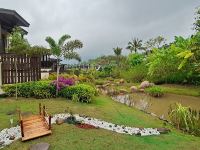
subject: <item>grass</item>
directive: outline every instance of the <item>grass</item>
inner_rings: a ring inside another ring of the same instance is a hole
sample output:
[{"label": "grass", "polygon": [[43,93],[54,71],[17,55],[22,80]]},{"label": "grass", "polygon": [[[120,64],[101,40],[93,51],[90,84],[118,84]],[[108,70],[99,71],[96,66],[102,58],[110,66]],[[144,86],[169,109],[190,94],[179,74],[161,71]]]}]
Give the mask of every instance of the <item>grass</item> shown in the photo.
[{"label": "grass", "polygon": [[[2,150],[26,150],[33,144],[40,142],[47,142],[51,144],[51,150],[64,150],[68,149],[72,150],[79,149],[79,150],[92,149],[98,150],[105,149],[125,150],[131,149],[160,150],[160,149],[165,150],[169,149],[171,150],[180,149],[185,150],[189,149],[198,150],[200,146],[199,142],[200,138],[181,133],[173,128],[171,133],[165,135],[144,137],[140,137],[120,134],[101,129],[95,130],[86,130],[77,128],[72,125],[64,124],[59,126],[57,125],[53,125],[53,133],[52,135],[40,138],[23,143],[19,140],[8,146]],[[25,112],[30,111],[38,114],[38,103],[41,102],[47,106],[48,110],[51,114],[62,113],[69,108],[73,113],[84,114],[93,117],[101,119],[118,124],[124,124],[129,126],[144,127],[164,127],[163,122],[157,119],[145,114],[142,112],[113,101],[109,98],[104,96],[100,96],[95,98],[93,103],[91,104],[74,103],[60,98],[48,100],[44,100],[28,99],[20,98],[18,101],[13,98],[0,99],[0,129],[4,128],[9,126],[9,119],[14,118],[16,124],[17,115],[8,116],[7,113],[12,112],[18,108]]]},{"label": "grass", "polygon": [[164,92],[169,93],[181,95],[194,96],[198,97],[199,95],[200,97],[200,86],[189,86],[179,85],[169,84],[165,84],[160,86],[163,88]]}]

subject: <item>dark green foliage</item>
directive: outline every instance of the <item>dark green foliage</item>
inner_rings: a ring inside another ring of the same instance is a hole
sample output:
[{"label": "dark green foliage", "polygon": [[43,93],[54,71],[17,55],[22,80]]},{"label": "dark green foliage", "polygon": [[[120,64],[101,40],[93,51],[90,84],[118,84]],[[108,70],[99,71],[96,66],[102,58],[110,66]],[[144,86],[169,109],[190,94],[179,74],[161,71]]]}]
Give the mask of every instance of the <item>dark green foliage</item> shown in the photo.
[{"label": "dark green foliage", "polygon": [[145,89],[145,92],[154,97],[160,97],[164,95],[164,93],[163,89],[157,86],[155,86]]},{"label": "dark green foliage", "polygon": [[92,97],[95,96],[96,92],[95,88],[92,87],[92,86],[84,84],[78,84],[80,85],[70,86],[65,88],[61,90],[60,95],[60,96],[70,99],[72,99],[75,94],[77,95],[80,102],[85,102],[90,103],[92,101]]},{"label": "dark green foliage", "polygon": [[200,136],[200,111],[193,110],[188,107],[185,107],[178,103],[170,107],[169,114],[170,119],[171,121],[177,128],[187,132],[194,135],[199,136]]},{"label": "dark green foliage", "polygon": [[[18,96],[21,97],[25,97],[27,98],[32,97],[40,99],[54,97],[55,95],[55,89],[52,85],[51,86],[49,81],[37,81],[35,82],[18,83],[17,85],[18,91]],[[15,96],[15,92],[16,86],[15,84],[11,85],[7,85],[3,87],[4,91],[9,95],[7,96]]]}]

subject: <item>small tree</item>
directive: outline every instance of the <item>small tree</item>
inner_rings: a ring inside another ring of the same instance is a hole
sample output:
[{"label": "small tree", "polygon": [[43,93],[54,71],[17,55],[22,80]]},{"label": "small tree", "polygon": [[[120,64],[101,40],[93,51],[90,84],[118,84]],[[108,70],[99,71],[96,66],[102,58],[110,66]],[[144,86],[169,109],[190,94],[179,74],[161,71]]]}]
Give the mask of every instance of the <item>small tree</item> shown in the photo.
[{"label": "small tree", "polygon": [[[26,53],[30,48],[30,46],[27,40],[23,38],[23,34],[21,28],[17,27],[15,28],[14,28],[9,38],[10,38],[10,44],[8,50],[7,48],[8,52],[11,52],[17,54],[17,55],[26,54]],[[18,81],[17,74],[18,74],[17,63],[16,58],[15,60],[15,68],[16,74],[15,72],[16,76],[15,77],[16,89],[15,94],[16,92],[16,100],[17,98],[18,89],[17,86]]]},{"label": "small tree", "polygon": [[200,7],[198,8],[197,9],[195,18],[194,29],[198,32],[200,32]]},{"label": "small tree", "polygon": [[129,42],[127,48],[126,49],[130,50],[131,53],[134,51],[136,54],[138,50],[141,49],[142,49],[142,40],[137,39],[139,38],[135,38],[131,41],[133,42]]},{"label": "small tree", "polygon": [[65,42],[66,40],[71,38],[71,36],[69,35],[64,35],[57,41],[59,42],[55,42],[55,40],[51,37],[46,37],[46,41],[47,41],[50,47],[51,53],[52,55],[56,57],[57,61],[57,79],[56,92],[56,96],[58,96],[58,80],[60,65],[60,61],[63,56],[66,59],[75,59],[79,61],[81,61],[81,59],[78,53],[75,52],[75,50],[83,47],[83,45],[81,41],[77,40],[72,40],[68,41],[65,45]]},{"label": "small tree", "polygon": [[120,57],[122,52],[122,48],[116,47],[117,48],[113,48],[113,50],[117,58],[117,64],[119,67]]},{"label": "small tree", "polygon": [[8,50],[10,52],[17,54],[26,54],[27,52],[28,50],[29,52],[30,46],[30,45],[27,40],[23,38],[23,34],[21,29],[19,27],[15,27],[17,28],[14,28],[9,38],[10,38],[10,44]]},{"label": "small tree", "polygon": [[150,52],[152,52],[153,48],[159,48],[164,44],[165,44],[166,39],[165,38],[161,36],[157,36],[156,38],[152,38],[145,42],[144,45],[143,50],[144,50],[146,55]]}]

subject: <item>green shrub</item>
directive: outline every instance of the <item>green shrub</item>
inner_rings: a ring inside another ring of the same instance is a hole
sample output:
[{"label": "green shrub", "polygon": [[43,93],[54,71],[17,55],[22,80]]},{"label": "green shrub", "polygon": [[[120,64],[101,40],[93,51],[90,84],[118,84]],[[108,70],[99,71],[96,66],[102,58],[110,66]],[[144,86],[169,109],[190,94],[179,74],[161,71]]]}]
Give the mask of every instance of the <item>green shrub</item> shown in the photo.
[{"label": "green shrub", "polygon": [[[34,81],[36,82],[32,82],[18,83],[17,85],[18,93],[17,93],[19,97],[25,97],[27,98],[32,97],[41,99],[46,98],[54,97],[55,95],[55,89],[51,84],[50,86],[50,81]],[[11,84],[13,85],[5,85],[3,88],[5,92],[6,92],[8,96],[15,96],[16,84]]]},{"label": "green shrub", "polygon": [[135,53],[136,54],[129,54],[128,59],[127,60],[130,66],[133,67],[142,63],[144,59],[144,55]]},{"label": "green shrub", "polygon": [[34,83],[32,89],[33,87],[33,97],[40,99],[46,98],[50,98],[54,96],[54,89],[53,91],[54,87],[47,81],[41,81],[37,82],[32,82]]},{"label": "green shrub", "polygon": [[163,89],[157,86],[155,86],[145,89],[145,92],[154,97],[160,97],[164,95],[164,93]]},{"label": "green shrub", "polygon": [[78,85],[67,87],[61,90],[60,92],[60,96],[70,99],[72,99],[75,94],[78,96],[80,102],[85,102],[90,103],[92,101],[92,97],[96,94],[96,92],[95,88],[89,85],[83,84],[78,84]]}]

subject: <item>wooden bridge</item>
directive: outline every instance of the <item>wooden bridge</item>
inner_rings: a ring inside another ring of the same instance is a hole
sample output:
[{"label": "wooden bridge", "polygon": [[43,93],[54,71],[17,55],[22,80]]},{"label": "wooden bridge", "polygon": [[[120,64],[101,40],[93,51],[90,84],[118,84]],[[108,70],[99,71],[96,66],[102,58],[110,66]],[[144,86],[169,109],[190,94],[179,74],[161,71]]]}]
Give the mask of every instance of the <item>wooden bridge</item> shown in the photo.
[{"label": "wooden bridge", "polygon": [[32,139],[46,135],[48,135],[52,133],[51,128],[51,116],[47,114],[45,106],[42,107],[40,103],[39,106],[39,114],[37,115],[32,115],[27,117],[23,116],[22,115],[20,111],[19,112],[20,123],[21,129],[22,141],[24,141]]}]

